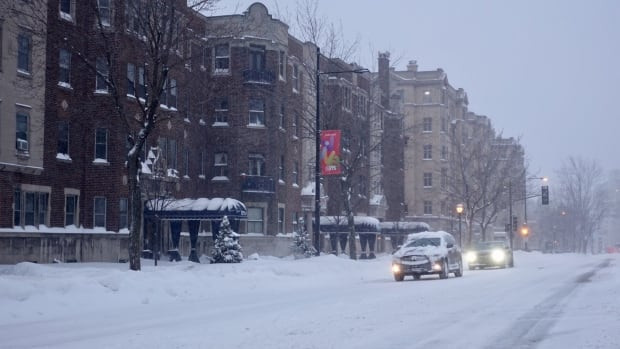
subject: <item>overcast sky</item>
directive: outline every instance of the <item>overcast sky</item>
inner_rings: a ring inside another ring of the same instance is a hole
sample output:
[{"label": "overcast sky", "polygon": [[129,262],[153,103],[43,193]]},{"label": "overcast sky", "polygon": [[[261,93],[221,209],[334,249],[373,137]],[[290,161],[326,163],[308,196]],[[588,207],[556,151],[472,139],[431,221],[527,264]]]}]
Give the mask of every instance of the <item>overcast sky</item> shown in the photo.
[{"label": "overcast sky", "polygon": [[[397,70],[403,70],[409,60],[417,60],[420,70],[444,69],[452,86],[465,89],[469,98],[469,109],[475,113],[488,116],[504,136],[521,138],[532,174],[551,177],[569,155],[596,159],[604,169],[620,168],[620,107],[620,0],[512,0],[508,1],[484,0],[425,0],[318,0],[320,13],[334,23],[341,23],[345,34],[350,40],[359,39],[359,55],[355,60],[370,68],[374,68],[373,56],[378,51],[390,51]],[[273,17],[293,18],[296,0],[263,0]],[[219,14],[242,13],[254,1],[240,0],[221,0]]]}]

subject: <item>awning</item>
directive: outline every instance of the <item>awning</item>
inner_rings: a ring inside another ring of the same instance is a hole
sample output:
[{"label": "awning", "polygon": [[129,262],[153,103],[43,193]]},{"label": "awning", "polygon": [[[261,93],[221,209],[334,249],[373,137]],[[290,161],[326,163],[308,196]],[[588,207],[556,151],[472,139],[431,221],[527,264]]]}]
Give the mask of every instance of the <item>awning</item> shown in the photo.
[{"label": "awning", "polygon": [[223,216],[228,216],[229,219],[247,219],[247,210],[244,204],[236,199],[228,198],[214,198],[210,199],[206,198],[190,199],[185,199],[153,199],[146,202],[144,215],[148,218],[155,217],[164,220],[221,220]]},{"label": "awning", "polygon": [[[348,233],[348,222],[346,216],[320,216],[320,231],[328,233]],[[354,216],[355,233],[373,233],[378,234],[380,231],[379,221],[377,218],[366,216]]]}]

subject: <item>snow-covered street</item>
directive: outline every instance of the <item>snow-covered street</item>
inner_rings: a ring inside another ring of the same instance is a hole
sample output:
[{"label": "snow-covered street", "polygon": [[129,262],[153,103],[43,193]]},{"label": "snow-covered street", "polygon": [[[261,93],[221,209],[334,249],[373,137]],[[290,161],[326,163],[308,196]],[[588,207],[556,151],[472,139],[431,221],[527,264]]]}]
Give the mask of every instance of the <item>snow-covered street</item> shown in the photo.
[{"label": "snow-covered street", "polygon": [[395,282],[390,272],[391,255],[383,255],[374,260],[351,261],[345,256],[325,256],[300,260],[256,257],[237,264],[162,263],[155,268],[150,260],[144,260],[142,272],[130,272],[125,264],[68,264],[40,265],[28,263],[0,266],[0,347],[7,348],[400,348],[620,348],[620,254],[597,255],[549,254],[515,252],[515,268],[505,269],[466,271],[464,277],[440,280],[434,275],[417,281],[407,277],[404,282]]}]

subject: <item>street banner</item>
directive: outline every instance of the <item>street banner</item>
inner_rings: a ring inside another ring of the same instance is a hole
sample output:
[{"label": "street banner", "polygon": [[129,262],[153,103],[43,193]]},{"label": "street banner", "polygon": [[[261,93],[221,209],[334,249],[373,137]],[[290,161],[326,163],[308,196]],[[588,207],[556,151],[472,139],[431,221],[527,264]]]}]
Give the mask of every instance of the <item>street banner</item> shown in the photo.
[{"label": "street banner", "polygon": [[341,151],[340,147],[341,135],[341,130],[321,130],[320,159],[321,175],[338,175],[342,173],[340,161]]}]

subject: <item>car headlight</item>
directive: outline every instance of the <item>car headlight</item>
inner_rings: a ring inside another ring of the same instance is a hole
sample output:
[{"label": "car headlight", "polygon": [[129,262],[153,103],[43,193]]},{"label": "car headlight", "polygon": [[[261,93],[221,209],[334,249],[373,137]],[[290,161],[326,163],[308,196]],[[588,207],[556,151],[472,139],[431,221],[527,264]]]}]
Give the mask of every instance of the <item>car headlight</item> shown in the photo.
[{"label": "car headlight", "polygon": [[477,256],[476,252],[472,251],[470,251],[466,253],[466,260],[470,263],[472,263],[476,261],[477,260]]},{"label": "car headlight", "polygon": [[494,262],[501,262],[505,260],[506,256],[505,252],[503,250],[499,250],[495,249],[497,250],[493,250],[491,254],[491,257]]},{"label": "car headlight", "polygon": [[400,265],[396,264],[392,264],[392,271],[393,273],[397,273],[401,272],[401,270]]}]

